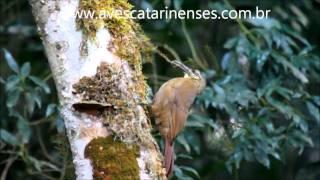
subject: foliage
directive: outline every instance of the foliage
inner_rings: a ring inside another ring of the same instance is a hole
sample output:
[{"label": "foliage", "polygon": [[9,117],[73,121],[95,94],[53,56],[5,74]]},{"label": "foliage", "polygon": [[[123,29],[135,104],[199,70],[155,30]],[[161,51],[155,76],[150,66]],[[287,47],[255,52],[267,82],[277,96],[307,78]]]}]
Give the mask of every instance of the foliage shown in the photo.
[{"label": "foliage", "polygon": [[[43,141],[40,128],[46,123],[55,124],[57,107],[56,104],[47,104],[44,101],[44,97],[51,93],[50,87],[48,86],[46,82],[38,77],[31,75],[31,67],[30,62],[26,62],[20,67],[9,51],[5,49],[3,49],[5,59],[9,68],[13,73],[5,79],[1,77],[1,82],[4,86],[5,91],[7,116],[3,115],[2,117],[0,132],[1,133],[0,140],[0,152],[5,160],[7,170],[2,172],[3,179],[12,164],[16,161],[21,161],[26,165],[26,169],[30,175],[35,174],[42,174],[42,176],[50,179],[52,174],[61,172],[61,178],[64,177],[67,161],[66,157],[57,156],[53,158],[48,154],[48,150]],[[36,138],[40,144],[41,150],[45,157],[40,158],[32,151]],[[57,140],[55,147],[61,146],[62,147]],[[38,116],[39,120],[33,120],[34,116]],[[60,164],[59,160],[63,160],[64,164]],[[69,150],[65,151],[65,153],[69,153]],[[40,110],[41,114],[36,113]],[[46,128],[50,128],[49,126],[45,126]],[[63,134],[63,128],[61,132]]]},{"label": "foliage", "polygon": [[[229,137],[233,144],[233,152],[227,162],[228,169],[231,171],[233,165],[238,169],[242,160],[251,161],[255,160],[269,168],[270,166],[270,157],[280,160],[284,159],[283,154],[286,147],[290,147],[299,148],[299,153],[302,153],[305,145],[313,146],[313,142],[309,135],[309,125],[320,125],[319,116],[317,110],[319,96],[308,91],[308,82],[317,82],[317,79],[320,75],[320,59],[310,51],[314,48],[305,39],[288,26],[275,19],[270,18],[262,20],[251,20],[246,22],[250,28],[244,27],[247,33],[241,31],[238,36],[231,38],[223,45],[228,50],[223,56],[221,63],[221,69],[216,69],[218,72],[214,83],[210,83],[206,90],[198,100],[205,105],[206,110],[211,107],[217,109],[215,115],[216,122],[227,123],[224,127]],[[213,3],[213,8],[217,5]]]},{"label": "foliage", "polygon": [[[234,20],[239,31],[228,38],[223,45],[224,50],[219,60],[208,46],[204,53],[199,49],[195,49],[196,45],[190,38],[184,22],[175,24],[175,28],[181,28],[191,52],[192,57],[187,62],[201,69],[207,78],[208,85],[204,92],[198,97],[193,114],[189,118],[186,129],[177,139],[178,164],[175,170],[175,179],[189,179],[198,178],[198,173],[192,167],[188,166],[191,170],[184,171],[179,162],[191,162],[189,161],[179,161],[180,156],[191,158],[190,155],[204,157],[204,150],[208,153],[217,152],[222,155],[228,170],[238,178],[238,171],[243,161],[257,162],[269,169],[272,161],[277,160],[286,163],[288,149],[297,149],[299,156],[303,153],[305,147],[311,148],[318,145],[319,134],[316,133],[320,124],[319,105],[319,92],[311,89],[319,84],[320,68],[320,58],[315,49],[301,33],[301,27],[296,26],[300,24],[304,25],[307,23],[302,23],[300,17],[291,19],[289,24],[279,16],[277,12],[269,19]],[[214,3],[210,2],[209,7],[213,9],[234,9],[228,1]],[[180,52],[173,53],[169,50],[169,57]],[[291,4],[292,9],[297,10],[295,5]],[[180,2],[180,6],[188,3]],[[204,57],[207,52],[210,56]],[[201,165],[196,167],[204,169]],[[168,47],[163,49],[168,52]],[[208,142],[207,146],[201,145]]]}]

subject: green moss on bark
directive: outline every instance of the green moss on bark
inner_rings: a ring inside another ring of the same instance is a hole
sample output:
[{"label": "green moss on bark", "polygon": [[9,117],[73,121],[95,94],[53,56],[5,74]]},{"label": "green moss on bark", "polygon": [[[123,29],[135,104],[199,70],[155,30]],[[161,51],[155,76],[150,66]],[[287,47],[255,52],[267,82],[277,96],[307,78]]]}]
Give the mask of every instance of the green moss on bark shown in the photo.
[{"label": "green moss on bark", "polygon": [[91,159],[92,164],[93,168],[94,179],[101,180],[110,180],[108,179],[117,180],[131,180],[140,179],[139,174],[139,168],[138,163],[136,158],[139,156],[139,148],[134,145],[130,145],[123,143],[119,141],[114,141],[110,135],[109,137],[102,138],[102,137],[94,139],[86,146],[85,151],[85,157]]}]

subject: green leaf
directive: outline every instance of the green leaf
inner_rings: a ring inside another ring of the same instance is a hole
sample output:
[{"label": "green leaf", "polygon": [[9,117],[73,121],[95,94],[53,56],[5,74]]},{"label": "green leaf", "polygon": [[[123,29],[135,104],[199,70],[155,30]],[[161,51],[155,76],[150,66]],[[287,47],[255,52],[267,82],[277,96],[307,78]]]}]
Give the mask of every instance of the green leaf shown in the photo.
[{"label": "green leaf", "polygon": [[193,178],[186,176],[182,171],[182,169],[180,169],[180,166],[174,166],[173,173],[174,171],[174,174],[177,178],[177,180],[193,180]]},{"label": "green leaf", "polygon": [[185,171],[189,172],[196,176],[196,177],[200,179],[200,176],[196,170],[190,167],[184,166],[180,166],[181,169]]},{"label": "green leaf", "polygon": [[229,52],[227,53],[225,53],[222,58],[221,62],[221,66],[223,70],[225,70],[229,69],[232,63],[231,62],[234,58],[233,53]]},{"label": "green leaf", "polygon": [[259,126],[255,125],[252,125],[250,128],[251,131],[255,137],[259,139],[263,139],[264,138],[264,134],[262,130],[261,130]]},{"label": "green leaf", "polygon": [[216,84],[214,84],[214,89],[217,94],[221,96],[225,97],[225,93],[224,89],[220,86]]},{"label": "green leaf", "polygon": [[281,160],[281,158],[279,154],[280,153],[278,153],[274,151],[274,152],[269,153],[276,159],[279,160]]},{"label": "green leaf", "polygon": [[28,156],[28,159],[38,172],[42,172],[42,166],[41,161],[40,161],[37,159],[31,156]]},{"label": "green leaf", "polygon": [[5,84],[6,82],[1,76],[0,79],[0,83]]},{"label": "green leaf", "polygon": [[232,10],[232,9],[231,7],[226,5],[225,3],[219,2],[215,2],[209,1],[209,5],[210,9],[213,9],[219,11],[217,12],[221,14],[224,10]]},{"label": "green leaf", "polygon": [[5,87],[6,91],[10,91],[16,87],[17,87],[20,81],[20,78],[16,75],[12,75],[7,78],[7,83],[6,81]]},{"label": "green leaf", "polygon": [[229,49],[231,49],[237,45],[239,38],[237,37],[235,37],[230,39],[224,44],[224,48]]},{"label": "green leaf", "polygon": [[54,113],[56,108],[56,104],[49,104],[47,107],[45,117],[48,117]]},{"label": "green leaf", "polygon": [[253,161],[254,159],[253,153],[250,151],[246,149],[245,149],[243,153],[244,155],[244,159],[247,161]]},{"label": "green leaf", "polygon": [[308,40],[303,37],[298,33],[294,31],[291,30],[291,29],[284,27],[283,26],[283,30],[287,33],[301,42],[306,46],[308,47],[312,47],[308,41]]},{"label": "green leaf", "polygon": [[31,76],[27,77],[37,85],[42,88],[45,92],[45,93],[49,94],[50,93],[50,89],[48,85],[42,80],[37,77],[33,76]]},{"label": "green leaf", "polygon": [[312,139],[305,134],[299,131],[295,130],[293,133],[296,138],[301,140],[307,143],[311,146],[313,147],[314,145]]},{"label": "green leaf", "polygon": [[20,95],[20,91],[18,90],[13,90],[15,91],[10,91],[7,95],[7,99],[6,104],[8,108],[10,108],[14,107],[17,103],[19,99]]},{"label": "green leaf", "polygon": [[189,119],[186,124],[186,127],[200,128],[204,128],[207,123],[209,125],[212,126],[212,121],[213,123],[212,119],[208,118],[208,117],[197,115],[199,114],[193,114],[187,119]]},{"label": "green leaf", "polygon": [[319,108],[316,107],[313,103],[309,102],[305,103],[307,104],[307,109],[308,107],[309,112],[316,120],[319,125],[320,123],[320,115]]},{"label": "green leaf", "polygon": [[13,146],[15,146],[19,144],[19,143],[16,137],[12,134],[6,130],[4,129],[0,129],[0,139],[9,144]]},{"label": "green leaf", "polygon": [[265,18],[261,19],[257,18],[250,18],[246,21],[248,22],[255,26],[260,27],[262,27],[266,29],[273,29],[271,28],[280,29],[281,27],[281,25],[279,21],[273,18]]},{"label": "green leaf", "polygon": [[185,154],[178,154],[176,157],[176,159],[180,159],[178,158],[185,159],[193,159],[193,157],[189,155]]},{"label": "green leaf", "polygon": [[175,0],[174,2],[173,0],[174,9],[176,10],[180,10],[183,2],[185,0]]},{"label": "green leaf", "polygon": [[259,163],[263,164],[265,167],[269,168],[270,166],[270,161],[266,153],[259,149],[257,149],[253,152],[255,153],[255,157]]},{"label": "green leaf", "polygon": [[286,88],[282,87],[276,87],[278,88],[274,90],[288,100],[289,100],[293,97],[291,97],[294,93],[290,90]]},{"label": "green leaf", "polygon": [[191,150],[189,145],[186,139],[185,138],[184,134],[180,134],[177,138],[176,141],[183,146],[185,150],[186,150],[189,154]]},{"label": "green leaf", "polygon": [[281,126],[275,130],[276,135],[277,134],[284,133],[286,130],[287,129],[283,126]]},{"label": "green leaf", "polygon": [[32,114],[34,112],[35,102],[35,101],[31,94],[29,92],[25,94],[26,103],[27,109],[29,114]]},{"label": "green leaf", "polygon": [[300,127],[301,130],[305,133],[309,132],[308,131],[308,125],[301,117],[297,115],[293,115],[293,119],[295,123],[298,127]]},{"label": "green leaf", "polygon": [[238,169],[240,168],[240,164],[243,158],[243,153],[239,151],[240,152],[236,152],[233,156],[236,166],[237,170]]},{"label": "green leaf", "polygon": [[5,49],[3,49],[5,58],[10,69],[17,73],[18,75],[19,73],[19,67],[16,61],[13,57],[10,52]]},{"label": "green leaf", "polygon": [[175,176],[179,177],[177,178],[181,177],[180,178],[183,176],[183,172],[182,171],[179,167],[180,166],[174,166],[174,172]]},{"label": "green leaf", "polygon": [[41,96],[35,91],[29,91],[31,92],[27,94],[29,94],[31,99],[32,99],[33,102],[35,102],[39,109],[40,109],[42,105]]},{"label": "green leaf", "polygon": [[20,117],[18,120],[18,124],[17,125],[18,131],[21,137],[23,143],[28,143],[30,139],[31,135],[31,129],[28,123],[24,118]]},{"label": "green leaf", "polygon": [[313,96],[313,98],[312,98],[314,103],[318,106],[320,107],[320,96]]},{"label": "green leaf", "polygon": [[245,130],[243,129],[239,129],[241,128],[237,129],[236,129],[233,134],[232,137],[232,139],[234,139],[245,134]]},{"label": "green leaf", "polygon": [[294,76],[299,79],[302,83],[308,83],[309,81],[305,75],[297,68],[288,61],[285,57],[275,53],[272,53],[273,58],[279,62],[285,67],[283,68],[289,68]]},{"label": "green leaf", "polygon": [[25,63],[24,63],[21,69],[21,75],[24,79],[26,77],[30,74],[31,66],[29,62]]},{"label": "green leaf", "polygon": [[55,122],[56,128],[58,132],[58,133],[63,134],[65,131],[65,125],[62,119],[60,118],[58,118]]},{"label": "green leaf", "polygon": [[253,92],[249,90],[241,90],[234,94],[236,95],[232,97],[232,98],[241,105],[245,107],[249,107],[248,106],[250,102],[254,103],[258,100],[257,99],[254,92]]},{"label": "green leaf", "polygon": [[275,130],[272,122],[267,122],[266,125],[265,125],[268,132],[269,133],[273,133]]},{"label": "green leaf", "polygon": [[187,121],[186,126],[187,127],[200,128],[204,128],[205,127],[203,123],[202,122],[194,121]]},{"label": "green leaf", "polygon": [[263,68],[263,67],[268,60],[268,59],[270,52],[268,51],[260,53],[259,54],[257,58],[256,67],[258,72],[262,72]]},{"label": "green leaf", "polygon": [[226,166],[229,173],[232,173],[233,169],[232,163],[233,165],[232,159],[228,158],[230,159],[225,163],[225,167]]}]

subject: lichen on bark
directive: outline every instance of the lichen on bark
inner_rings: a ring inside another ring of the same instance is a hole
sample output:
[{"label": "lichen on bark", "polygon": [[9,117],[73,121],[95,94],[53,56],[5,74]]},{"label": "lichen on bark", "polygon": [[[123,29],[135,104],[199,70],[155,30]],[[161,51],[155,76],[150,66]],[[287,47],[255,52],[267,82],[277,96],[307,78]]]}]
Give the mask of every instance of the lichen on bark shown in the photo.
[{"label": "lichen on bark", "polygon": [[91,112],[97,110],[94,114],[101,117],[105,126],[118,138],[127,142],[142,142],[149,140],[148,135],[150,127],[147,121],[142,121],[139,117],[140,115],[137,108],[140,105],[139,98],[135,96],[137,91],[136,87],[128,77],[124,68],[125,64],[112,64],[102,63],[97,69],[97,73],[91,77],[84,77],[79,80],[79,82],[73,85],[73,93],[78,96],[80,96],[81,102],[74,104],[74,109],[81,111],[83,106],[86,110]]},{"label": "lichen on bark", "polygon": [[[108,29],[112,36],[112,41],[109,45],[109,50],[119,57],[123,60],[126,60],[134,72],[132,79],[137,85],[136,89],[137,94],[139,94],[141,101],[146,102],[146,90],[147,86],[144,77],[142,73],[142,59],[150,60],[151,53],[154,49],[154,47],[150,41],[145,35],[142,30],[139,24],[132,19],[128,18],[125,14],[120,15],[120,14],[115,15],[115,10],[121,10],[122,12],[129,11],[134,7],[126,0],[116,0],[118,1],[110,0],[80,0],[79,10],[85,12],[94,12],[94,19],[77,19],[77,25],[88,38],[89,39],[94,40],[96,33],[100,28],[104,28]],[[110,18],[108,18],[103,16],[101,17],[102,14],[114,15]]]},{"label": "lichen on bark", "polygon": [[85,157],[91,159],[92,164],[94,168],[93,175],[95,179],[100,180],[110,180],[108,179],[117,180],[136,180],[140,179],[139,174],[139,167],[136,159],[139,155],[139,149],[137,145],[129,145],[119,141],[116,141],[110,136],[106,137],[102,137],[94,139],[86,146],[85,153]]},{"label": "lichen on bark", "polygon": [[[143,33],[140,26],[131,19],[119,16],[115,16],[103,19],[98,17],[100,12],[111,13],[115,10],[131,10],[132,7],[127,0],[80,0],[78,10],[95,12],[95,17],[92,19],[77,19],[77,24],[78,28],[83,34],[83,40],[80,49],[86,51],[88,42],[95,43],[97,34],[103,29],[108,30],[111,35],[111,40],[105,50],[116,56],[112,63],[102,62],[97,68],[95,75],[82,77],[77,83],[73,84],[73,93],[80,101],[77,103],[73,104],[73,108],[81,112],[86,111],[99,117],[106,128],[111,133],[113,138],[122,142],[129,146],[134,145],[141,148],[139,160],[140,173],[146,174],[153,179],[157,179],[164,176],[159,150],[157,145],[150,133],[151,127],[148,116],[146,116],[147,102],[147,86],[144,75],[142,73],[142,58],[147,59],[151,57],[151,53],[154,48],[147,37]],[[90,158],[94,166],[92,171],[95,173],[100,170],[95,166],[97,159]],[[118,153],[113,156],[121,156]],[[87,53],[80,53],[85,55]],[[115,178],[111,175],[112,179]]]}]

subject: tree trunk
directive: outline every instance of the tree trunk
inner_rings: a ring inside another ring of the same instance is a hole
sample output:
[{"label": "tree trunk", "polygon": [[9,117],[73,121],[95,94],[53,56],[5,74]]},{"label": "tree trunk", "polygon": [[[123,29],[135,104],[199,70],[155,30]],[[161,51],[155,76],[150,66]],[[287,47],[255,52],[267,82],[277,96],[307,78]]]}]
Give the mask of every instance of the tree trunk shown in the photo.
[{"label": "tree trunk", "polygon": [[141,70],[141,58],[140,51],[148,44],[146,38],[140,33],[139,26],[129,19],[117,19],[85,20],[76,18],[76,12],[80,9],[109,10],[118,7],[130,9],[130,5],[124,0],[117,2],[110,0],[93,1],[87,0],[30,0],[33,12],[38,28],[49,62],[55,82],[61,106],[61,115],[64,120],[73,156],[76,177],[80,180],[99,179],[165,179],[165,174],[162,164],[162,156],[156,143],[150,133],[151,127],[146,109],[146,85]]}]

